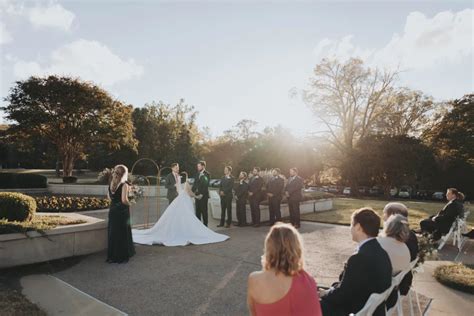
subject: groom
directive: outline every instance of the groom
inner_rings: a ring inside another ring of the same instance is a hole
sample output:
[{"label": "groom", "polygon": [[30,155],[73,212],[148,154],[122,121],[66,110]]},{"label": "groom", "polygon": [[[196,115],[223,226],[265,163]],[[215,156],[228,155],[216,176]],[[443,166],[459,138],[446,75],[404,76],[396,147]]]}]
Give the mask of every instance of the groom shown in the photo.
[{"label": "groom", "polygon": [[171,173],[167,175],[166,179],[165,186],[167,190],[167,198],[169,202],[170,205],[174,199],[178,196],[177,187],[177,183],[180,183],[179,168],[179,164],[177,163],[172,163],[171,166],[172,171]]},{"label": "groom", "polygon": [[198,174],[195,176],[195,180],[192,189],[193,192],[196,196],[196,215],[200,221],[202,216],[203,225],[208,226],[208,207],[209,191],[208,187],[210,176],[210,174],[205,170],[206,166],[206,161],[200,161],[197,165]]}]

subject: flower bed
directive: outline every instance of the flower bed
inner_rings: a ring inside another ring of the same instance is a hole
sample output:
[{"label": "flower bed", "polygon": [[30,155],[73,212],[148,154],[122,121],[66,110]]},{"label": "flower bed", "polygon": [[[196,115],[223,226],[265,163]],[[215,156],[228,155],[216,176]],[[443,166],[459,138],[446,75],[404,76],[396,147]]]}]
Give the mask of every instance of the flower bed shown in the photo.
[{"label": "flower bed", "polygon": [[35,197],[36,202],[37,206],[37,212],[76,212],[92,210],[104,209],[109,207],[110,202],[107,198],[84,197],[51,196],[44,196],[42,197]]}]

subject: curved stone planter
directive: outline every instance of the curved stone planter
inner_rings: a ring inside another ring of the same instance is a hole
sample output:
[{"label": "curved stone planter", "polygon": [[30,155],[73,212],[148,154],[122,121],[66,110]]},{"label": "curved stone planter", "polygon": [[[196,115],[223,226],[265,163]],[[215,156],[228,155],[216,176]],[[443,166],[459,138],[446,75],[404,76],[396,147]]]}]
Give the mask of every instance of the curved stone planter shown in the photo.
[{"label": "curved stone planter", "polygon": [[[73,225],[59,226],[53,229],[45,231],[46,237],[35,231],[28,232],[27,235],[17,233],[0,235],[0,268],[4,268],[48,261],[56,259],[89,254],[102,251],[107,248],[107,223],[103,220],[87,216],[74,213],[61,213],[62,216],[85,220],[87,223]],[[39,215],[58,215],[58,213],[36,213]]]},{"label": "curved stone planter", "polygon": [[[326,211],[333,209],[333,199],[319,199],[315,200],[305,201],[300,203],[300,213],[303,214],[315,212]],[[210,194],[209,205],[209,209],[213,218],[216,219],[221,219],[221,208],[219,194],[218,196],[217,191],[211,191]],[[264,222],[269,220],[269,210],[268,205],[260,205],[261,221]],[[287,204],[281,204],[281,213],[282,217],[289,217],[289,209]],[[235,223],[237,221],[236,210],[236,205],[235,200],[232,204],[232,219]],[[247,222],[251,222],[251,213],[249,204],[247,202],[246,209],[246,213]]]}]

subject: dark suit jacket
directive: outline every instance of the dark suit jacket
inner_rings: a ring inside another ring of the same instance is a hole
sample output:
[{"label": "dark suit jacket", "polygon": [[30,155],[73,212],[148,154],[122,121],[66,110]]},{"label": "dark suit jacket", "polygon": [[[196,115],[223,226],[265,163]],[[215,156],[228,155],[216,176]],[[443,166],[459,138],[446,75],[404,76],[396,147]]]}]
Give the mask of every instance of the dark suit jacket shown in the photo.
[{"label": "dark suit jacket", "polygon": [[165,186],[167,190],[167,197],[168,199],[172,199],[176,197],[178,195],[176,185],[176,181],[173,172],[172,172],[166,176],[166,179]]},{"label": "dark suit jacket", "polygon": [[197,195],[203,195],[203,198],[209,198],[209,189],[208,187],[210,178],[210,174],[206,171],[205,170],[202,174],[200,173],[196,174],[194,183],[192,187],[192,191]]},{"label": "dark suit jacket", "polygon": [[446,204],[444,208],[438,213],[435,219],[438,229],[443,235],[448,233],[453,223],[458,216],[464,216],[463,209],[463,203],[457,199],[456,199]]},{"label": "dark suit jacket", "polygon": [[267,193],[272,193],[275,198],[281,199],[282,197],[284,186],[284,179],[279,176],[277,178],[273,177],[269,182],[267,186]]},{"label": "dark suit jacket", "polygon": [[249,192],[252,192],[253,194],[251,198],[260,201],[261,197],[262,188],[264,184],[264,183],[263,179],[259,176],[251,178],[251,179],[249,183]]},{"label": "dark suit jacket", "polygon": [[301,201],[303,198],[302,194],[302,190],[304,186],[304,183],[302,178],[298,176],[297,175],[293,181],[290,177],[288,180],[285,190],[286,193],[287,191],[289,195],[288,200],[291,201]]},{"label": "dark suit jacket", "polygon": [[[391,286],[392,275],[392,266],[388,255],[382,248],[376,239],[372,239],[363,244],[359,251],[348,259],[343,272],[340,277],[340,282],[336,283],[330,290],[328,294],[322,298],[321,302],[327,306],[330,311],[332,306],[341,309],[338,313],[330,313],[330,315],[347,315],[351,313],[356,313],[363,308],[371,293],[381,293]],[[373,315],[385,315],[384,305],[381,305]]]},{"label": "dark suit jacket", "polygon": [[226,197],[232,197],[234,184],[234,177],[230,176],[230,178],[228,178],[224,176],[221,180],[219,187],[219,194],[221,190],[222,192],[223,190],[225,198]]},{"label": "dark suit jacket", "polygon": [[244,180],[241,184],[240,182],[236,185],[235,189],[235,193],[237,200],[241,201],[245,201],[247,199],[248,195],[249,186],[247,182],[245,181]]}]

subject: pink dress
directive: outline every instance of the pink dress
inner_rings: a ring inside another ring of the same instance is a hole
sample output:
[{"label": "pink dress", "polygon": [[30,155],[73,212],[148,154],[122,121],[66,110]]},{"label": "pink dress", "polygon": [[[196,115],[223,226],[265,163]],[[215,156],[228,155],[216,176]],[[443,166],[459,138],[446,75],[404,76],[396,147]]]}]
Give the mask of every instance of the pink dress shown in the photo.
[{"label": "pink dress", "polygon": [[301,271],[293,277],[291,286],[287,294],[276,302],[269,304],[263,304],[255,303],[256,316],[282,316],[286,315],[305,316],[320,316],[322,315],[316,283],[314,279],[304,271]]}]

